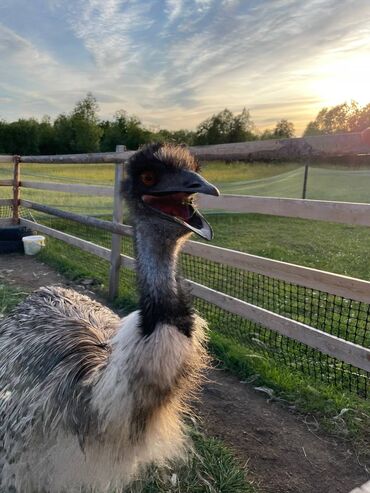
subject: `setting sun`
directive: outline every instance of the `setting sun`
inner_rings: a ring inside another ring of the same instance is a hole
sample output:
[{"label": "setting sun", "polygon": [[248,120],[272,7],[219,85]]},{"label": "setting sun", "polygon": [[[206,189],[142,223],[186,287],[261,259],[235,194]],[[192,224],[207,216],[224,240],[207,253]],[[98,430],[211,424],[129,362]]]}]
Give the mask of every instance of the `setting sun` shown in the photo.
[{"label": "setting sun", "polygon": [[362,52],[361,54],[353,54],[336,58],[332,53],[320,61],[320,65],[316,70],[317,77],[312,83],[313,92],[318,96],[324,106],[329,106],[352,100],[357,101],[361,106],[370,103],[370,72],[369,53]]}]

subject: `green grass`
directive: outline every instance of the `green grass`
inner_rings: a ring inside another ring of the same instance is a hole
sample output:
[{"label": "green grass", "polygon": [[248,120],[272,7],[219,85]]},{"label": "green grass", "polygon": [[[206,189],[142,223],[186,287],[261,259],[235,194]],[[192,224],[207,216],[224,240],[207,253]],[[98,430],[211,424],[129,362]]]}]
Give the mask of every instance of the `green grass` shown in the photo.
[{"label": "green grass", "polygon": [[[246,379],[252,377],[254,385],[264,385],[274,390],[276,397],[291,402],[301,413],[313,413],[322,427],[351,441],[361,455],[369,450],[370,440],[369,434],[370,426],[370,402],[346,390],[346,372],[341,382],[341,373],[345,366],[330,370],[325,358],[317,360],[317,353],[313,352],[307,354],[289,340],[277,336],[271,339],[270,335],[238,318],[200,304],[198,307],[207,318],[212,328],[210,346],[213,354],[222,361],[226,368]],[[47,247],[42,253],[42,258],[69,277],[76,280],[87,277],[96,279],[96,288],[106,295],[108,263],[72,247],[67,248],[60,242],[49,238]],[[225,278],[232,284],[235,279],[233,272],[230,276],[224,271],[218,272],[213,266],[202,261],[200,270],[192,269],[192,278],[216,288],[220,286],[225,293],[230,287]],[[135,278],[131,271],[123,269],[121,275],[120,296],[116,303],[128,311],[136,307]],[[325,311],[329,318],[321,321],[323,330],[328,329],[324,323],[328,323],[333,330],[345,330],[349,314],[345,307],[340,307],[340,316],[336,321],[330,314],[338,310],[329,297]],[[282,291],[275,294],[275,301],[281,299],[284,309],[290,311],[291,298],[288,305],[284,304],[284,290],[282,286]],[[245,297],[254,296],[261,290],[257,280],[252,291],[243,293]],[[325,383],[314,377],[314,371],[323,372],[323,377],[332,383]],[[257,304],[271,303],[271,299],[262,297]],[[125,251],[130,254],[130,244],[125,240]],[[299,317],[303,317],[305,309],[300,306]],[[337,419],[343,409],[351,409]],[[332,241],[339,249],[340,241]],[[358,334],[365,328],[358,326]],[[101,236],[101,244],[105,241]],[[351,257],[346,261],[351,262]],[[199,277],[194,276],[195,272]]]},{"label": "green grass", "polygon": [[[206,178],[217,185],[223,193],[249,195],[298,198],[302,197],[303,177],[303,166],[299,163],[235,163],[213,162],[204,164],[203,173]],[[343,165],[322,164],[310,167],[308,177],[307,198],[312,199],[331,200],[361,202],[370,202],[370,167],[352,168],[344,168]],[[58,165],[24,164],[22,168],[22,175],[23,179],[38,181],[50,181],[92,184],[113,185],[114,175],[114,166],[109,164],[81,165]],[[110,199],[104,198],[77,197],[70,194],[23,190],[24,197],[37,201],[40,196],[46,204],[53,205],[65,205],[68,209],[101,213],[111,210],[112,203]],[[0,164],[0,179],[11,179],[11,165]],[[2,187],[0,193],[2,198],[10,195],[11,189]]]},{"label": "green grass", "polygon": [[[291,402],[303,412],[314,412],[326,427],[336,429],[341,424],[355,440],[369,428],[367,418],[370,414],[366,401],[346,391],[351,375],[351,368],[337,369],[331,361],[325,368],[329,372],[325,377],[329,383],[325,384],[313,377],[316,367],[321,371],[316,352],[307,356],[295,345],[285,345],[285,340],[279,337],[272,340],[268,333],[243,325],[243,321],[226,318],[221,325],[217,318],[220,314],[207,309],[205,313],[214,329],[211,340],[212,349],[225,363],[228,368],[242,376],[256,378],[260,384],[273,388],[276,394]],[[370,280],[370,265],[368,255],[370,232],[368,228],[255,214],[210,214],[209,218],[215,230],[214,244],[271,258]],[[354,328],[353,320],[363,308],[358,305],[336,304],[334,297],[319,298],[315,292],[305,293],[303,287],[287,294],[285,284],[276,282],[272,291],[269,280],[230,269],[223,270],[212,263],[195,259],[184,265],[185,274],[216,289],[253,302],[268,309],[310,324],[313,320],[316,327],[361,343],[366,324],[365,318]],[[204,175],[229,193],[248,193],[257,195],[300,196],[302,185],[302,168],[296,164],[210,163],[204,166]],[[308,198],[362,201],[369,201],[370,171],[366,168],[350,172],[342,167],[328,167],[310,168]],[[42,258],[70,277],[76,279],[91,277],[96,279],[96,287],[106,294],[107,278],[107,263],[94,257],[50,239]],[[73,166],[29,165],[23,172],[30,179],[112,184],[113,166],[99,165],[80,168]],[[47,203],[63,203],[67,208],[85,210],[93,214],[111,206],[96,198],[78,198],[65,194],[23,191],[23,195]],[[48,224],[108,247],[110,243],[109,235],[101,231],[54,219]],[[130,271],[123,270],[118,304],[127,307],[135,307],[134,276]],[[125,253],[132,254],[131,241],[125,240]],[[353,407],[355,411],[347,411],[340,418],[333,420],[342,410]],[[287,362],[281,355],[286,351]]]},{"label": "green grass", "polygon": [[231,493],[256,493],[255,486],[245,480],[245,472],[240,466],[236,464],[235,459],[228,449],[218,440],[213,438],[207,438],[197,432],[192,432],[191,435],[196,449],[189,456],[186,462],[169,467],[161,470],[155,469],[150,470],[146,478],[133,484],[125,493]]},{"label": "green grass", "polygon": [[298,163],[283,162],[259,163],[253,162],[251,163],[235,162],[226,163],[222,161],[213,161],[215,162],[203,163],[201,173],[210,181],[220,185],[228,183],[232,184],[239,182],[252,181],[274,177],[300,168],[303,166]]},{"label": "green grass", "polygon": [[317,221],[255,214],[209,214],[208,218],[214,228],[215,234],[212,244],[274,259],[284,261],[346,275],[370,280],[370,264],[368,260],[368,247],[370,240],[370,228]]},{"label": "green grass", "polygon": [[0,320],[8,312],[13,308],[22,300],[26,293],[17,288],[4,283],[0,280]]}]

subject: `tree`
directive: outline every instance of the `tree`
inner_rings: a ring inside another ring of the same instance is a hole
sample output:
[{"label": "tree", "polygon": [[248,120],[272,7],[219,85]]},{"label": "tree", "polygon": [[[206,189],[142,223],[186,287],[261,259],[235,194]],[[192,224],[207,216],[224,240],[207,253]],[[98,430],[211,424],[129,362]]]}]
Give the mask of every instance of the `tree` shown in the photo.
[{"label": "tree", "polygon": [[161,130],[153,134],[153,141],[164,142],[179,144],[194,145],[195,141],[195,132],[184,129],[176,130],[177,131],[172,131],[165,129],[161,129]]},{"label": "tree", "polygon": [[263,140],[268,140],[275,139],[274,132],[274,130],[269,129],[265,129],[260,136],[260,139]]},{"label": "tree", "polygon": [[235,142],[239,142],[247,140],[251,140],[256,137],[253,132],[254,125],[250,117],[249,111],[244,108],[241,114],[234,116],[230,110],[226,109],[203,121],[197,128],[195,136],[195,143],[199,145],[209,144],[207,145]]},{"label": "tree", "polygon": [[290,138],[294,137],[295,132],[293,123],[285,119],[281,119],[281,120],[277,122],[275,127],[273,130],[267,129],[261,134],[260,139],[263,140],[279,139]]},{"label": "tree", "polygon": [[135,150],[141,145],[149,142],[153,139],[153,135],[150,131],[143,128],[139,119],[133,115],[129,115],[125,110],[118,110],[115,115],[113,122],[107,121],[100,122],[100,127],[102,131],[101,148],[103,152],[115,150],[117,144],[124,144],[129,149]]},{"label": "tree", "polygon": [[254,140],[256,137],[254,130],[255,130],[253,122],[251,121],[250,112],[245,107],[239,115],[234,116],[232,122],[228,142],[241,142],[250,140]]},{"label": "tree", "polygon": [[285,119],[281,119],[281,120],[277,122],[276,126],[273,132],[273,138],[277,139],[290,138],[294,137],[295,131],[293,123]]},{"label": "tree", "polygon": [[7,129],[8,125],[4,120],[0,120],[0,154],[6,154],[8,153],[7,148]]},{"label": "tree", "polygon": [[50,117],[48,116],[44,116],[39,124],[39,150],[40,154],[46,154],[46,155],[55,153],[56,146],[56,142],[55,129]]},{"label": "tree", "polygon": [[370,103],[365,106],[352,114],[349,118],[349,125],[350,131],[356,132],[360,132],[365,129],[370,127]]},{"label": "tree", "polygon": [[98,123],[98,106],[95,97],[89,92],[86,97],[78,102],[70,115],[60,114],[54,122],[54,126],[56,137],[56,142],[57,152],[64,153],[70,152],[72,153],[95,152],[100,151],[100,139],[102,135],[102,130]]},{"label": "tree", "polygon": [[7,125],[4,133],[5,145],[5,152],[11,154],[39,154],[39,125],[36,119],[20,119]]},{"label": "tree", "polygon": [[330,108],[324,108],[320,110],[314,121],[309,122],[305,130],[304,135],[314,135],[327,134],[342,133],[356,131],[360,131],[370,124],[370,105],[368,105],[363,108],[360,107],[357,102],[353,101],[349,103],[343,103]]}]

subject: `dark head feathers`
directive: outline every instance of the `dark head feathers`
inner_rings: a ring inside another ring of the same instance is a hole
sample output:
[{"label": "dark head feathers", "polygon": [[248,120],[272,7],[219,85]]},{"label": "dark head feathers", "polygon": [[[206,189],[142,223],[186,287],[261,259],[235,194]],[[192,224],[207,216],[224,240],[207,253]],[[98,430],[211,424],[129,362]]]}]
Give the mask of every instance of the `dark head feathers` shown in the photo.
[{"label": "dark head feathers", "polygon": [[159,165],[164,166],[169,169],[187,169],[191,171],[198,172],[200,171],[200,166],[197,160],[190,152],[188,148],[181,145],[176,145],[165,143],[153,143],[145,145],[128,160],[127,167],[128,174],[134,170],[147,169],[152,167],[155,168]]}]

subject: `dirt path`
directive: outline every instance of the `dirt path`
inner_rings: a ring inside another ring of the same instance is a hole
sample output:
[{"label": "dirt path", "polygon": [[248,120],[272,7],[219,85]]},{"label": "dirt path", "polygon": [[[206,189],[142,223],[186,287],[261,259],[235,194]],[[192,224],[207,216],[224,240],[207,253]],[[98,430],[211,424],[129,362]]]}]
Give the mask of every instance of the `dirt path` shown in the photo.
[{"label": "dirt path", "polygon": [[322,433],[311,432],[300,416],[290,413],[288,409],[275,402],[271,402],[266,394],[255,391],[250,385],[241,383],[233,376],[217,369],[211,371],[209,376],[210,382],[204,385],[202,400],[198,410],[207,433],[220,438],[233,447],[239,457],[248,462],[248,467],[259,483],[263,492],[276,493],[349,493],[354,487],[365,483],[368,477],[363,468],[359,466],[354,455],[342,444]]},{"label": "dirt path", "polygon": [[[264,493],[349,493],[354,487],[365,483],[368,477],[363,468],[359,466],[354,456],[343,443],[339,443],[324,434],[311,432],[302,419],[277,403],[269,401],[267,395],[256,391],[249,385],[240,383],[238,379],[222,371],[215,369],[209,373],[209,382],[204,385],[200,403],[196,407],[207,434],[219,437],[234,450],[243,463],[248,463],[249,469]],[[29,290],[49,284],[59,284],[67,286],[72,284],[49,267],[39,262],[35,258],[15,255],[1,255],[0,260],[0,279]],[[89,291],[88,282],[86,286],[78,286],[78,290]]]}]

